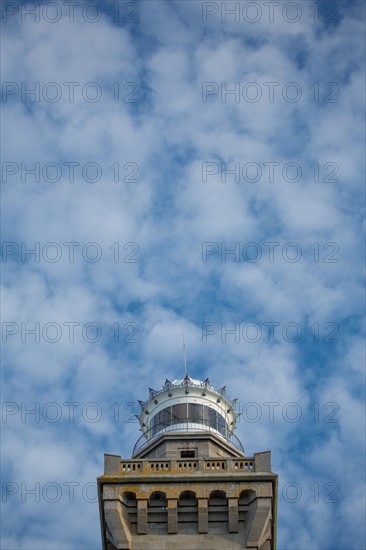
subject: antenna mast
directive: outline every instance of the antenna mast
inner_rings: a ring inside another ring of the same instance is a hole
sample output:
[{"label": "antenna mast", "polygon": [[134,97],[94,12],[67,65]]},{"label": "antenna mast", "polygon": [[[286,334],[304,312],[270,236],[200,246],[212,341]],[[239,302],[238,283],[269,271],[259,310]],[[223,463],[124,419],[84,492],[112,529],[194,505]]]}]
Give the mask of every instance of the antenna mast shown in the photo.
[{"label": "antenna mast", "polygon": [[187,370],[186,353],[186,348],[185,343],[184,334],[182,335],[183,337],[183,345],[184,361],[184,371],[186,377],[187,375]]}]

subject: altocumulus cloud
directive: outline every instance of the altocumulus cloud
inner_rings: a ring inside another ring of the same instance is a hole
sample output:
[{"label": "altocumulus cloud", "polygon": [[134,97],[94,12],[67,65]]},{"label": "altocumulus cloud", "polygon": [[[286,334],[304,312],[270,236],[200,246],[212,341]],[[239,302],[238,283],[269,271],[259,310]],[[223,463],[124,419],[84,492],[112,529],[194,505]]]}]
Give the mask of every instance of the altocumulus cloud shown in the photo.
[{"label": "altocumulus cloud", "polygon": [[71,15],[65,3],[4,2],[2,31],[3,183],[3,359],[3,506],[2,547],[8,549],[96,549],[101,546],[94,480],[102,471],[103,451],[129,455],[137,436],[136,399],[145,399],[147,388],[182,375],[181,337],[185,334],[190,372],[196,378],[208,376],[217,387],[226,383],[242,414],[237,428],[247,453],[272,448],[274,470],[280,475],[278,545],[280,550],[360,550],[365,547],[363,476],[364,411],[361,390],[364,359],[362,340],[362,197],[364,135],[360,123],[364,101],[363,58],[364,7],[363,2],[295,3],[270,7],[264,2],[147,1],[129,2],[80,2]]}]

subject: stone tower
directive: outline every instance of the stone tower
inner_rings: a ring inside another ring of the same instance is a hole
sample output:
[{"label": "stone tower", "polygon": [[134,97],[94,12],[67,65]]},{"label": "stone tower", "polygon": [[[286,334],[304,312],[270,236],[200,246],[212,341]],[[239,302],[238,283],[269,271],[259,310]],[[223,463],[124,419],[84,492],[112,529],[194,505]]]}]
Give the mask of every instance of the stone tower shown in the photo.
[{"label": "stone tower", "polygon": [[183,380],[166,381],[160,390],[149,389],[149,400],[140,403],[141,411],[139,418],[142,435],[135,445],[131,460],[106,453],[104,474],[98,478],[98,487],[103,550],[196,550],[237,550],[241,549],[276,550],[277,475],[271,472],[270,451],[257,453],[252,457],[245,456],[242,444],[233,432],[238,415],[234,411],[235,401],[227,400],[224,387],[217,391],[207,379],[203,382],[192,379],[187,374]]}]

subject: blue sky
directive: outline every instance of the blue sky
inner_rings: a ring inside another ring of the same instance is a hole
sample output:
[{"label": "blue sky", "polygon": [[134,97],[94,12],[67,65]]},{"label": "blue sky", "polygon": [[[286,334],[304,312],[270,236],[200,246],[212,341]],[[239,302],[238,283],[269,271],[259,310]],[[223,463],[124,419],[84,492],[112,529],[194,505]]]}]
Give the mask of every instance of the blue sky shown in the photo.
[{"label": "blue sky", "polygon": [[279,474],[278,550],[362,550],[365,546],[364,517],[364,347],[363,343],[364,95],[364,4],[360,2],[295,2],[291,3],[170,1],[78,2],[72,18],[65,2],[40,3],[32,16],[28,2],[3,2],[2,47],[2,207],[2,331],[2,504],[3,508],[2,547],[7,550],[95,550],[101,547],[94,480],[103,472],[103,452],[129,456],[140,434],[134,418],[138,399],[146,400],[149,387],[159,388],[166,378],[175,379],[183,375],[182,333],[186,340],[189,372],[195,378],[209,378],[217,388],[226,385],[229,396],[238,398],[239,419],[237,432],[248,455],[271,448],[273,470]]}]

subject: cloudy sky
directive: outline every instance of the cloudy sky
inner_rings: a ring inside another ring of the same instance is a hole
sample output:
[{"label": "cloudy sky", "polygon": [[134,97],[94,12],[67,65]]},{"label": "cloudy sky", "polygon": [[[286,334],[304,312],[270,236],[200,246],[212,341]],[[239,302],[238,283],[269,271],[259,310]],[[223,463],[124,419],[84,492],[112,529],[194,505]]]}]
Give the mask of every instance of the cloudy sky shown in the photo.
[{"label": "cloudy sky", "polygon": [[332,2],[202,2],[198,0],[80,2],[2,2],[2,179],[3,183],[2,290],[3,508],[2,549],[98,550],[101,546],[95,480],[103,471],[103,452],[129,456],[139,435],[136,400],[147,398],[149,388],[183,376],[182,333],[186,342],[189,373],[195,378],[209,378],[216,387],[226,385],[229,396],[238,398],[237,411],[242,413],[236,430],[248,455],[271,448],[273,470],[279,474],[278,550],[362,550],[365,546],[364,519],[363,295],[364,3],[352,0]]}]

